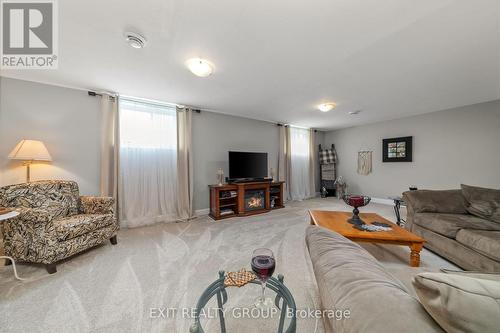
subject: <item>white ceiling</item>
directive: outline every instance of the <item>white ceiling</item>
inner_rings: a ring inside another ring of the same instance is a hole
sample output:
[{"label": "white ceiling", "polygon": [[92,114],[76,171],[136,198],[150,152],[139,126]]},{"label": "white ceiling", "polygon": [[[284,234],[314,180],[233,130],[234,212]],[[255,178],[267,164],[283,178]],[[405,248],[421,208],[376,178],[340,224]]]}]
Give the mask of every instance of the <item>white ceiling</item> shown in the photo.
[{"label": "white ceiling", "polygon": [[[201,0],[74,0],[59,2],[59,70],[2,70],[0,74],[4,76],[75,87],[114,91],[123,94],[189,105],[252,118],[326,129],[333,129],[428,112],[500,98],[500,0],[258,0],[248,1],[222,0],[213,1]],[[185,60],[192,57],[205,57],[216,65],[215,73],[207,78],[194,77],[184,66]],[[148,46],[141,50],[132,49],[124,42],[123,33],[128,30],[139,32],[148,39]],[[336,101],[338,109],[322,114],[314,107],[324,101]],[[363,109],[359,115],[351,116],[347,112]]]}]

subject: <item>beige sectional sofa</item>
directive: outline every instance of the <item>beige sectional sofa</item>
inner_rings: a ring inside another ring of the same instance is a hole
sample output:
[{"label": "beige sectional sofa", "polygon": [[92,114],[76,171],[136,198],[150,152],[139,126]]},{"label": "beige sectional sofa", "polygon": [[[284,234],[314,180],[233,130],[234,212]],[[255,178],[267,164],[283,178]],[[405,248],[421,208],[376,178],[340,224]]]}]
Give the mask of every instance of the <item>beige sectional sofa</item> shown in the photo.
[{"label": "beige sectional sofa", "polygon": [[348,311],[349,317],[333,318],[323,317],[326,332],[368,332],[372,333],[381,332],[406,332],[419,333],[442,332],[441,328],[428,314],[415,295],[415,291],[411,289],[411,281],[414,276],[425,269],[408,267],[403,275],[400,271],[398,276],[406,276],[408,281],[404,283],[396,278],[369,253],[359,245],[338,234],[317,226],[308,226],[306,233],[306,241],[319,291],[321,303],[321,309]]},{"label": "beige sectional sofa", "polygon": [[492,272],[500,272],[500,190],[495,190],[463,185],[461,190],[443,190],[439,191],[427,190],[409,191],[402,194],[407,206],[407,220],[405,227],[426,240],[425,247],[458,265],[464,269]]},{"label": "beige sectional sofa", "polygon": [[306,233],[306,241],[320,295],[320,308],[324,314],[334,311],[344,316],[322,316],[326,333],[354,332],[359,333],[416,332],[440,332],[444,330],[448,333],[464,332],[497,333],[500,325],[500,274],[447,270],[442,270],[438,268],[382,265],[369,253],[359,245],[332,231],[316,226],[308,226]]}]

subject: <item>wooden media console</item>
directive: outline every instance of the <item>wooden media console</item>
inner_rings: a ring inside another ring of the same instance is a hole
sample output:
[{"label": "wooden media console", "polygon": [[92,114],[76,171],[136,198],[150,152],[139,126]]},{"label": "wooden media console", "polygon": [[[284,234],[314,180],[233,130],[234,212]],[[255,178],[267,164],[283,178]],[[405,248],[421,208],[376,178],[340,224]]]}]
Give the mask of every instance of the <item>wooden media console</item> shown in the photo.
[{"label": "wooden media console", "polygon": [[276,209],[284,207],[284,182],[274,182],[264,181],[260,182],[234,183],[219,185],[209,185],[210,191],[210,211],[209,215],[216,220],[238,216],[245,216],[264,213]]}]

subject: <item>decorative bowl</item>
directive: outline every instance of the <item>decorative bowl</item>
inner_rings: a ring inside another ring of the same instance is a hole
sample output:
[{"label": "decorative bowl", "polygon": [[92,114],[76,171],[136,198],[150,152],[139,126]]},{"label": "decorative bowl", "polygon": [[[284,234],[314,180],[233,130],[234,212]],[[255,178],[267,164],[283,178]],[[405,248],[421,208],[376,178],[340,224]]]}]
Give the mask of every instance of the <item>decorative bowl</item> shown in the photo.
[{"label": "decorative bowl", "polygon": [[359,215],[359,211],[358,207],[361,207],[366,205],[370,202],[371,198],[367,196],[359,195],[354,195],[350,194],[352,195],[345,195],[344,194],[343,199],[346,204],[351,206],[354,207],[353,212],[353,216],[349,219],[348,220],[349,223],[356,225],[361,225],[366,223],[360,219]]}]

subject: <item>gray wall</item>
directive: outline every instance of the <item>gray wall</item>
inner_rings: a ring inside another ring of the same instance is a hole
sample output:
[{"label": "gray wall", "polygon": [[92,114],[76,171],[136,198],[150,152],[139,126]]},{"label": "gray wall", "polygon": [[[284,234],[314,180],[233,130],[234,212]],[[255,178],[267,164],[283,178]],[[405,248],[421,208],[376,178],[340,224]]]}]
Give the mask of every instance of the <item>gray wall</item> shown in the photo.
[{"label": "gray wall", "polygon": [[7,156],[17,143],[22,139],[32,139],[44,141],[53,159],[52,163],[37,163],[32,166],[32,180],[45,179],[66,179],[78,181],[82,194],[94,195],[99,193],[100,126],[99,105],[99,99],[90,97],[83,91],[0,77],[0,185],[25,182],[25,169],[20,162],[7,160]]},{"label": "gray wall", "polygon": [[[52,163],[37,163],[32,166],[32,179],[71,179],[79,183],[82,194],[95,195],[99,193],[100,125],[99,98],[92,98],[84,91],[37,83],[0,77],[0,186],[25,181],[25,169],[20,162],[7,160],[7,155],[21,139],[31,139],[42,140],[46,145],[54,160]],[[279,139],[277,126],[272,123],[210,112],[193,115],[194,200],[194,209],[204,209],[209,207],[209,198],[208,185],[216,182],[216,171],[220,166],[228,176],[227,151],[232,150],[268,152],[269,168],[277,169]],[[316,132],[316,144],[324,144],[325,136],[323,132]],[[319,190],[319,168],[317,172]]]},{"label": "gray wall", "polygon": [[[333,131],[325,133],[325,144],[335,143],[339,158],[338,173],[346,178],[350,192],[361,193],[379,198],[400,194],[413,184],[419,188],[434,189],[444,189],[459,188],[461,183],[494,188],[500,188],[500,101],[493,101],[405,118],[362,126]],[[382,163],[382,139],[401,136],[413,136],[413,162]],[[357,175],[357,152],[361,149],[373,150],[373,172],[367,176]]]},{"label": "gray wall", "polygon": [[224,169],[225,176],[228,176],[228,150],[241,151],[268,152],[268,169],[273,168],[277,173],[279,141],[279,131],[276,124],[244,118],[203,111],[201,114],[194,114],[192,127],[193,137],[194,191],[194,206],[196,210],[209,208],[209,192],[208,185],[217,182],[216,172],[220,168]]},{"label": "gray wall", "polygon": [[[84,91],[0,77],[0,186],[25,181],[25,169],[20,162],[7,160],[7,155],[22,138],[41,140],[45,143],[54,160],[52,163],[39,163],[32,166],[32,180],[45,179],[70,179],[78,182],[82,193],[92,195],[99,193],[100,136],[99,98],[92,98]],[[278,127],[271,123],[209,112],[193,115],[194,184],[195,189],[194,202],[195,209],[203,209],[209,206],[208,184],[216,183],[216,171],[221,166],[228,175],[227,151],[233,150],[269,152],[269,167],[277,171],[278,149]]]},{"label": "gray wall", "polygon": [[[217,183],[216,171],[220,168],[224,169],[225,176],[228,176],[228,150],[241,151],[268,152],[268,168],[274,168],[276,177],[278,168],[279,138],[279,131],[277,125],[272,123],[210,112],[203,112],[193,115],[193,140],[194,186],[194,203],[195,210],[205,209],[209,208],[209,192],[208,185]],[[324,144],[324,133],[317,131],[316,136],[316,157],[318,154],[318,144]],[[319,191],[319,164],[316,171],[317,185],[317,191]]]}]

